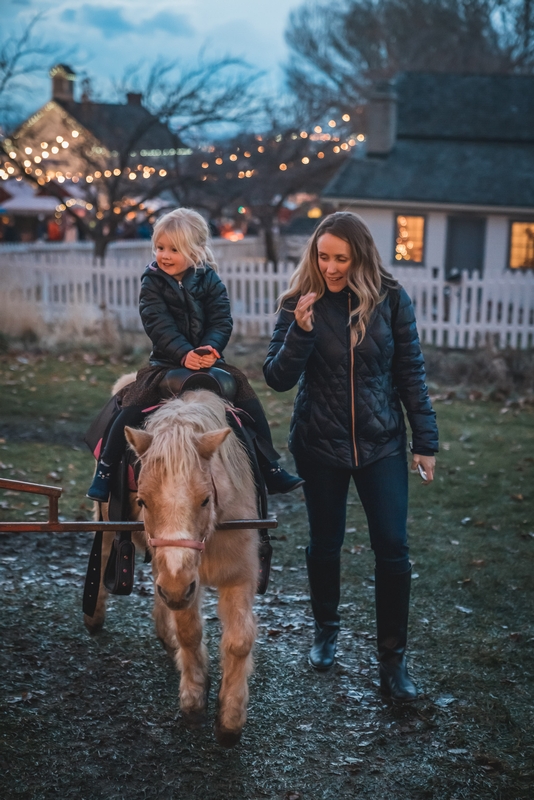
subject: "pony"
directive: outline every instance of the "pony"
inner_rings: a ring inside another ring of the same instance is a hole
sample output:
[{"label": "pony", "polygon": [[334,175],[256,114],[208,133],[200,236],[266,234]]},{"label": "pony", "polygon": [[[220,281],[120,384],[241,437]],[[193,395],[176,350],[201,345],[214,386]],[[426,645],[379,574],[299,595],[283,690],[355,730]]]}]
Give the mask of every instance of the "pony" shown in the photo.
[{"label": "pony", "polygon": [[[185,720],[195,726],[205,722],[209,688],[207,648],[204,643],[201,607],[203,585],[218,588],[218,613],[222,626],[220,650],[222,678],[219,691],[215,735],[220,745],[232,748],[239,740],[246,720],[248,697],[248,678],[253,668],[252,651],[256,636],[256,624],[253,607],[259,572],[258,531],[247,529],[217,531],[217,525],[225,520],[257,518],[256,490],[248,455],[226,421],[225,401],[212,392],[197,389],[165,402],[149,419],[144,429],[125,428],[127,439],[140,461],[137,496],[133,498],[137,507],[136,517],[143,519],[147,544],[151,547],[154,584],[154,618],[157,635],[180,671],[180,707]],[[95,616],[84,621],[92,632],[102,626],[105,613],[106,590],[101,585]],[[103,564],[111,546],[112,534],[107,534],[108,540],[103,550]]]}]

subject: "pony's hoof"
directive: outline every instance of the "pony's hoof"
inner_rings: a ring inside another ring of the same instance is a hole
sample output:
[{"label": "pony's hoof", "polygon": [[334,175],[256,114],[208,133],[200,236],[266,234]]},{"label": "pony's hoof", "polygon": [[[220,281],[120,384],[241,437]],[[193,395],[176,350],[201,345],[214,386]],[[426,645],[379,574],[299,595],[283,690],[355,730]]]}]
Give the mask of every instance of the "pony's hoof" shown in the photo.
[{"label": "pony's hoof", "polygon": [[182,718],[187,728],[194,730],[202,728],[206,725],[207,719],[207,714],[206,709],[192,709],[188,711],[182,711]]},{"label": "pony's hoof", "polygon": [[101,632],[104,626],[104,619],[96,620],[95,618],[84,615],[84,624],[87,630],[91,636]]},{"label": "pony's hoof", "polygon": [[222,727],[218,721],[216,721],[214,731],[216,740],[220,746],[229,749],[235,747],[240,741],[242,732],[241,730],[237,731],[230,730]]}]

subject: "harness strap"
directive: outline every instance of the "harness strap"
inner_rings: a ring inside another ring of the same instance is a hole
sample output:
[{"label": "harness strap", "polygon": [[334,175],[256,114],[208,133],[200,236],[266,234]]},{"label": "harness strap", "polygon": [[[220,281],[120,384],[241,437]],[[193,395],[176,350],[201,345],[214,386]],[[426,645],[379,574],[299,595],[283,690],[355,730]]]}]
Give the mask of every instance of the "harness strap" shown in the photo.
[{"label": "harness strap", "polygon": [[184,539],[178,539],[174,540],[155,538],[148,538],[148,544],[152,547],[158,547],[162,546],[173,547],[183,547],[195,549],[201,551],[205,551],[205,542],[201,541]]}]

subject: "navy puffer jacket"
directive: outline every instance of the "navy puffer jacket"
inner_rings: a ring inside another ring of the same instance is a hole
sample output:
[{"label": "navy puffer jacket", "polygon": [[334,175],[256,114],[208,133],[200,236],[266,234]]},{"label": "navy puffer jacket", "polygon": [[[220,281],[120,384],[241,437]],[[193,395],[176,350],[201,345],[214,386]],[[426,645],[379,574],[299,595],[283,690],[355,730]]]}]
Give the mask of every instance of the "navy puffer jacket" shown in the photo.
[{"label": "navy puffer jacket", "polygon": [[142,275],[139,306],[143,326],[153,345],[149,363],[154,366],[178,366],[189,351],[203,345],[211,345],[222,355],[231,335],[233,323],[230,311],[230,304],[226,288],[215,271],[207,265],[197,268],[189,268],[179,282],[158,268],[157,263],[148,266]]},{"label": "navy puffer jacket", "polygon": [[314,329],[309,333],[298,326],[292,313],[297,297],[286,303],[278,318],[264,366],[264,374],[268,385],[277,391],[288,391],[298,382],[299,386],[290,427],[289,447],[291,451],[336,467],[354,469],[406,450],[406,429],[401,402],[406,410],[413,437],[413,452],[422,455],[433,455],[439,448],[435,413],[432,408],[425,382],[424,363],[417,332],[413,306],[405,289],[399,287],[390,290],[373,314],[362,342],[352,350],[350,346],[349,312],[356,304],[356,298],[348,288],[338,293],[328,292],[314,304]]}]

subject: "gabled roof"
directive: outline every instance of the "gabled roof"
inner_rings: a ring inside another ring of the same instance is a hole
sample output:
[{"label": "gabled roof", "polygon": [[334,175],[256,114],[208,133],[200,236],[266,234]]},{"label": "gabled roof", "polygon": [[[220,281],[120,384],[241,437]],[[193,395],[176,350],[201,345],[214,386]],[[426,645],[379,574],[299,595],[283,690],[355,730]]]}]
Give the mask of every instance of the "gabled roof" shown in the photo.
[{"label": "gabled roof", "polygon": [[131,103],[125,104],[115,104],[71,101],[55,98],[54,102],[58,104],[83,126],[109,150],[123,151],[134,146],[137,151],[142,148],[151,149],[167,149],[176,147],[177,140],[170,130],[140,104]]},{"label": "gabled roof", "polygon": [[534,141],[534,77],[514,75],[492,75],[406,72],[398,76],[395,82],[395,87],[398,97],[398,138],[437,138],[488,141]]},{"label": "gabled roof", "polygon": [[400,203],[407,201],[412,202],[504,207],[534,207],[534,145],[487,142],[430,141],[400,139],[387,157],[352,158],[345,163],[323,192],[324,197],[365,199]]},{"label": "gabled roof", "polygon": [[399,204],[406,202],[534,209],[534,77],[522,76],[404,73],[395,81],[398,115],[397,138],[391,151],[385,155],[363,157],[357,153],[343,165],[322,193],[325,198]]}]

